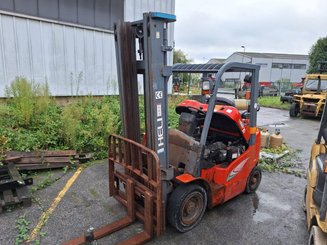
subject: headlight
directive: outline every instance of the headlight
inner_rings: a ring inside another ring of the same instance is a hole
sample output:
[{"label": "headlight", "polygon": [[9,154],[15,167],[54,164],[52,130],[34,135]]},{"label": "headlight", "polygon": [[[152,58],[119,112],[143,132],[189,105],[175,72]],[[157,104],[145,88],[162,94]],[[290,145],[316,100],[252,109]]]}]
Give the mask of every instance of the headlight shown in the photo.
[{"label": "headlight", "polygon": [[210,82],[208,81],[204,81],[202,84],[202,90],[209,90],[210,88]]}]

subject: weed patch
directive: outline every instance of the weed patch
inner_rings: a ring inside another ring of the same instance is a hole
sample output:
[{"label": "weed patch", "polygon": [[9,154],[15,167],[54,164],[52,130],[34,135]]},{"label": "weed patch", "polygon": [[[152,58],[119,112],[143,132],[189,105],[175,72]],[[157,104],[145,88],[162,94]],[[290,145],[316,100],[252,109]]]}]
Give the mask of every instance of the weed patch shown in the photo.
[{"label": "weed patch", "polygon": [[[57,105],[50,96],[47,84],[42,85],[35,83],[31,83],[24,78],[18,77],[6,90],[8,98],[6,103],[0,105],[0,162],[7,150],[25,151],[42,150],[59,150],[74,149],[81,153],[94,152],[94,159],[102,159],[107,157],[107,140],[109,134],[121,134],[122,126],[120,116],[120,102],[118,96],[107,96],[100,99],[96,99],[91,96],[84,97],[79,100],[62,107]],[[168,103],[169,127],[177,128],[178,124],[179,116],[175,111],[175,106],[188,97],[184,96],[169,96]],[[144,97],[141,95],[139,99],[140,107],[141,132],[145,132],[144,115]]]},{"label": "weed patch", "polygon": [[23,216],[20,216],[16,221],[15,227],[18,233],[15,240],[15,244],[18,245],[23,244],[29,238],[28,234],[30,229],[29,227],[30,223],[26,218],[24,214]]},{"label": "weed patch", "polygon": [[261,151],[268,153],[275,154],[280,154],[286,151],[290,152],[286,155],[276,160],[268,158],[261,158],[259,161],[259,165],[262,170],[269,172],[280,172],[288,174],[292,174],[299,177],[303,177],[305,172],[302,166],[300,158],[297,151],[285,145],[281,145],[283,146],[277,148],[271,149],[262,149]]},{"label": "weed patch", "polygon": [[275,108],[279,109],[288,110],[290,109],[290,104],[288,103],[282,103],[279,96],[262,96],[264,97],[260,97],[258,101],[259,101],[260,106],[265,107]]}]

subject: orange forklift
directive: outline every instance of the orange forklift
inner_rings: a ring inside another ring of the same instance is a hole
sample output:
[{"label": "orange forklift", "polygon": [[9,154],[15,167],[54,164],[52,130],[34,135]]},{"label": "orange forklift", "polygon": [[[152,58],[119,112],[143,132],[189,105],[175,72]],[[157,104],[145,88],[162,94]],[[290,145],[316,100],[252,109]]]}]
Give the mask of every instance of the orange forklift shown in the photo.
[{"label": "orange forklift", "polygon": [[[254,192],[259,186],[261,179],[261,172],[258,166],[260,146],[260,131],[256,128],[259,66],[245,63],[228,63],[222,65],[216,75],[215,84],[209,102],[205,104],[191,100],[184,101],[176,107],[176,111],[180,116],[178,129],[168,129],[168,81],[173,69],[167,65],[167,53],[173,50],[168,44],[168,31],[169,23],[175,21],[176,16],[157,12],[144,13],[142,20],[134,22],[122,22],[115,25],[115,36],[123,136],[110,135],[108,156],[109,194],[127,208],[127,216],[101,228],[88,230],[85,234],[64,243],[68,244],[86,244],[129,226],[138,220],[144,223],[144,230],[118,244],[141,244],[163,233],[167,222],[180,232],[191,231],[201,220],[205,211],[229,200],[240,194]],[[251,99],[248,109],[242,112],[232,105],[216,105],[215,100],[221,78],[225,72],[247,72],[252,74]],[[145,120],[145,137],[142,141],[141,132],[140,104],[144,104]],[[143,82],[138,82],[139,76],[143,76]],[[138,96],[143,93],[144,97]]]}]

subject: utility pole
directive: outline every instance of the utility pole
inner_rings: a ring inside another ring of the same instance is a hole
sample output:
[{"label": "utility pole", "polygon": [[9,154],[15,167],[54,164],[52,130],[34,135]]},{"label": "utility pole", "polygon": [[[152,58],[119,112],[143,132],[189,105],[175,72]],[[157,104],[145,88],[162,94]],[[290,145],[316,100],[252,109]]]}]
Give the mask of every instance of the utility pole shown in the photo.
[{"label": "utility pole", "polygon": [[243,48],[242,62],[243,64],[244,62],[245,52],[246,48],[243,44],[241,47],[242,48]]},{"label": "utility pole", "polygon": [[[242,82],[241,81],[241,72],[239,72],[239,78],[238,83],[239,83],[237,86],[236,82],[234,82],[235,86],[235,99],[239,98],[238,97],[238,91],[241,87]],[[246,47],[243,45],[240,47],[243,48],[242,63],[244,63],[245,51]]]}]

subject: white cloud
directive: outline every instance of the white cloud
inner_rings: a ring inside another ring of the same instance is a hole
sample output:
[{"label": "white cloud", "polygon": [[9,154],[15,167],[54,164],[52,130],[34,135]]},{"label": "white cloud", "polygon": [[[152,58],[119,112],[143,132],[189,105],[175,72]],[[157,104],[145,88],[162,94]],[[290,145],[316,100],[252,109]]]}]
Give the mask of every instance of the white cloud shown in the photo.
[{"label": "white cloud", "polygon": [[220,58],[225,58],[236,51],[242,51],[241,45],[246,46],[246,51],[251,52],[269,52],[288,53],[307,54],[311,46],[318,38],[327,36],[326,30],[327,18],[327,0],[321,0],[236,0],[176,0],[176,9],[177,21],[175,24],[175,40],[176,48],[181,49],[197,62],[203,62],[203,59],[208,60],[213,57]]}]

